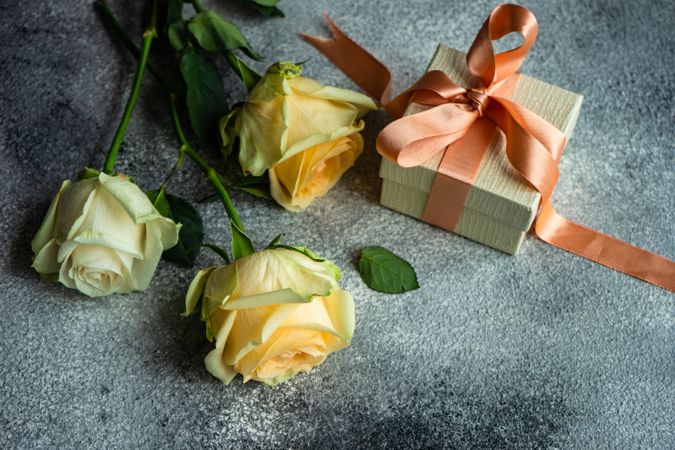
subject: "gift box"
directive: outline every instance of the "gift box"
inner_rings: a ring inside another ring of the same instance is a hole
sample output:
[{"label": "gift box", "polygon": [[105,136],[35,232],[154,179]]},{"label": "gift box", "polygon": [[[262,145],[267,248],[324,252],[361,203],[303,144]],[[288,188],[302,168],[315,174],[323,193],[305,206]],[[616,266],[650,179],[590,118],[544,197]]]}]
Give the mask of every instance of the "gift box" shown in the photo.
[{"label": "gift box", "polygon": [[[506,144],[503,132],[497,128],[476,172],[469,177],[445,180],[446,184],[456,184],[457,194],[449,196],[441,202],[436,201],[436,208],[458,208],[462,212],[450,227],[440,222],[434,224],[473,240],[510,254],[517,253],[537,214],[541,198],[540,193],[525,181],[509,162],[505,153]],[[405,168],[387,159],[381,160],[380,175],[382,179],[381,204],[387,207],[424,221],[424,213],[435,178],[441,176],[437,173],[444,152],[440,152],[420,166]],[[530,110],[563,132],[569,141],[579,115],[583,96],[525,75],[519,74],[510,100]],[[427,70],[442,70],[456,83],[464,87],[468,87],[470,76],[465,59],[467,54],[440,44]],[[411,102],[403,115],[417,114],[430,107]],[[468,155],[472,149],[467,149]]]},{"label": "gift box", "polygon": [[[391,97],[392,74],[384,64],[360,46],[326,16],[332,38],[302,35],[372,97],[378,99],[383,108],[394,120],[382,129],[376,140],[377,150],[383,157],[380,173],[383,183],[381,201],[383,205],[510,254],[517,253],[528,230],[544,242],[613,269],[675,292],[675,262],[566,219],[555,211],[550,198],[560,177],[559,162],[579,116],[582,96],[521,74],[519,70],[537,37],[539,24],[530,10],[516,4],[501,4],[494,8],[478,32],[467,54],[440,45],[426,73],[397,97]],[[523,39],[521,44],[506,51],[496,52],[492,43],[511,33],[519,33]]]}]

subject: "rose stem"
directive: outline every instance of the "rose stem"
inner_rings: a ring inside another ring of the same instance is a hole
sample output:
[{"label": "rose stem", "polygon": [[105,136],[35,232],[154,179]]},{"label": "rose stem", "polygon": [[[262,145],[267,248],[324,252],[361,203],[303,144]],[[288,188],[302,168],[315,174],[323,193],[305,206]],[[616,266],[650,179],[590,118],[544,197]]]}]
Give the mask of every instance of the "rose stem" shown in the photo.
[{"label": "rose stem", "polygon": [[137,102],[152,42],[157,35],[156,28],[157,6],[157,0],[152,0],[150,20],[147,27],[143,34],[143,41],[142,48],[139,54],[138,64],[134,78],[131,92],[122,117],[109,149],[107,155],[103,170],[107,174],[112,174],[114,171],[114,166],[132,114],[135,106]]},{"label": "rose stem", "polygon": [[[216,190],[220,198],[229,218],[240,230],[244,231],[244,227],[240,220],[229,195],[226,189],[222,183],[217,172],[207,164],[204,160],[188,142],[183,131],[178,114],[176,104],[177,96],[172,90],[169,85],[162,77],[157,69],[150,63],[146,62],[149,71],[157,80],[169,99],[169,104],[173,126],[181,145],[179,150],[180,154],[179,159],[186,155],[206,174],[207,178]],[[142,53],[129,38],[121,27],[104,0],[99,0],[95,5],[101,13],[104,21],[108,23],[114,33],[122,42],[132,54],[138,58],[143,56]]]},{"label": "rose stem", "polygon": [[[94,4],[95,7],[102,16],[103,20],[110,26],[113,32],[117,37],[133,55],[137,60],[140,55],[140,50],[124,31],[108,6],[106,0],[97,0]],[[160,85],[166,92],[171,90],[169,86],[161,76],[159,71],[149,60],[146,65],[147,70],[152,74]]]},{"label": "rose stem", "polygon": [[244,231],[244,227],[240,220],[228,193],[221,181],[217,172],[207,164],[204,160],[188,142],[183,132],[176,106],[176,93],[169,93],[171,115],[174,128],[178,138],[181,143],[180,152],[186,155],[206,174],[207,178],[216,190],[220,198],[228,216],[232,221],[240,230]]},{"label": "rose stem", "polygon": [[204,10],[200,2],[200,0],[191,0],[190,2],[197,13],[203,12]]}]

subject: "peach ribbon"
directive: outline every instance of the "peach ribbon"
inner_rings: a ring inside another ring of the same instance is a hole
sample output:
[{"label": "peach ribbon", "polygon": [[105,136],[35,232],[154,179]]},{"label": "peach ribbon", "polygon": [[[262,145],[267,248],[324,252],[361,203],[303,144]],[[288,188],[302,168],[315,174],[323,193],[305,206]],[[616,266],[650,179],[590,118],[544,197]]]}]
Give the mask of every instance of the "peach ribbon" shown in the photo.
[{"label": "peach ribbon", "polygon": [[[397,119],[385,127],[377,138],[378,153],[404,167],[419,166],[440,152],[445,152],[422,218],[426,221],[450,230],[454,230],[481,161],[498,127],[505,134],[507,159],[527,182],[541,193],[542,201],[533,232],[545,242],[613,269],[675,292],[675,262],[564,219],[551,207],[550,198],[559,177],[558,164],[567,140],[562,132],[534,113],[508,99],[517,81],[518,70],[536,39],[538,26],[535,16],[526,8],[511,4],[502,4],[495,8],[481,28],[467,55],[467,65],[471,75],[468,89],[458,86],[442,71],[428,71],[410,88],[390,101],[392,75],[384,65],[348,37],[326,16],[326,20],[333,33],[333,39],[302,35],[304,39],[315,47],[372,97],[377,98],[388,113]],[[495,55],[492,42],[511,32],[519,32],[523,37],[523,44],[513,49]],[[427,111],[401,117],[410,102],[431,106]]]}]

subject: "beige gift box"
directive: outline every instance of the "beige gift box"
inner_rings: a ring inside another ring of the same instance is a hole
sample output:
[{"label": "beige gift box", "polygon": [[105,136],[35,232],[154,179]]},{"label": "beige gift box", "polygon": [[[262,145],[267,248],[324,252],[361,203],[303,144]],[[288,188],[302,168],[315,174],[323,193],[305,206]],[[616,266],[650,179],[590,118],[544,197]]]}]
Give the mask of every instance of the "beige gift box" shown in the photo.
[{"label": "beige gift box", "polygon": [[[510,254],[517,253],[536,216],[541,198],[540,194],[525,181],[510,164],[505,153],[505,141],[502,131],[497,131],[483,160],[465,203],[455,233]],[[380,169],[380,175],[383,180],[381,196],[381,204],[394,210],[421,219],[443,152],[418,167],[404,168],[383,158]],[[535,113],[562,131],[569,141],[581,109],[583,96],[521,74],[511,100]],[[456,83],[464,87],[468,85],[469,74],[464,53],[440,44],[427,70],[442,70]],[[411,103],[406,110],[405,116],[426,110],[427,106]]]}]

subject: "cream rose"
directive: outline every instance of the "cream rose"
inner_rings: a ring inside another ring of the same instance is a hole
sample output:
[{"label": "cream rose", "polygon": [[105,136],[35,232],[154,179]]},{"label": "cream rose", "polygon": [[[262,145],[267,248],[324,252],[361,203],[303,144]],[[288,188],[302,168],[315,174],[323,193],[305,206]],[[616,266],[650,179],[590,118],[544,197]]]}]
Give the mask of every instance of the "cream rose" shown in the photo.
[{"label": "cream rose", "polygon": [[[293,63],[281,62],[272,66],[253,89],[248,100],[235,115],[224,118],[221,122],[221,132],[224,142],[232,143],[236,135],[239,139],[239,161],[244,171],[258,176],[269,170],[271,193],[275,200],[287,209],[295,211],[306,207],[317,197],[325,194],[353,164],[363,150],[363,141],[359,133],[364,128],[364,122],[360,119],[367,111],[378,108],[375,102],[367,96],[348,90],[325,86],[313,80],[300,76],[301,68]],[[234,117],[234,125],[228,123]]]},{"label": "cream rose", "polygon": [[254,253],[229,265],[209,268],[200,271],[192,282],[186,297],[186,314],[190,314],[201,299],[201,317],[206,323],[207,337],[211,340],[215,339],[215,347],[205,358],[206,368],[213,375],[228,384],[239,372],[246,382],[252,379],[273,385],[283,382],[300,372],[305,372],[322,363],[330,353],[348,346],[353,335],[355,320],[354,303],[351,294],[338,287],[339,270],[331,262],[319,259],[304,249],[273,248]]},{"label": "cream rose", "polygon": [[161,216],[146,196],[137,186],[122,175],[110,176],[102,173],[98,176],[73,183],[67,180],[63,182],[31,244],[34,255],[33,267],[46,279],[57,281],[70,288],[74,288],[92,297],[147,289],[163,251],[175,245],[178,240],[179,226],[169,219]]}]

